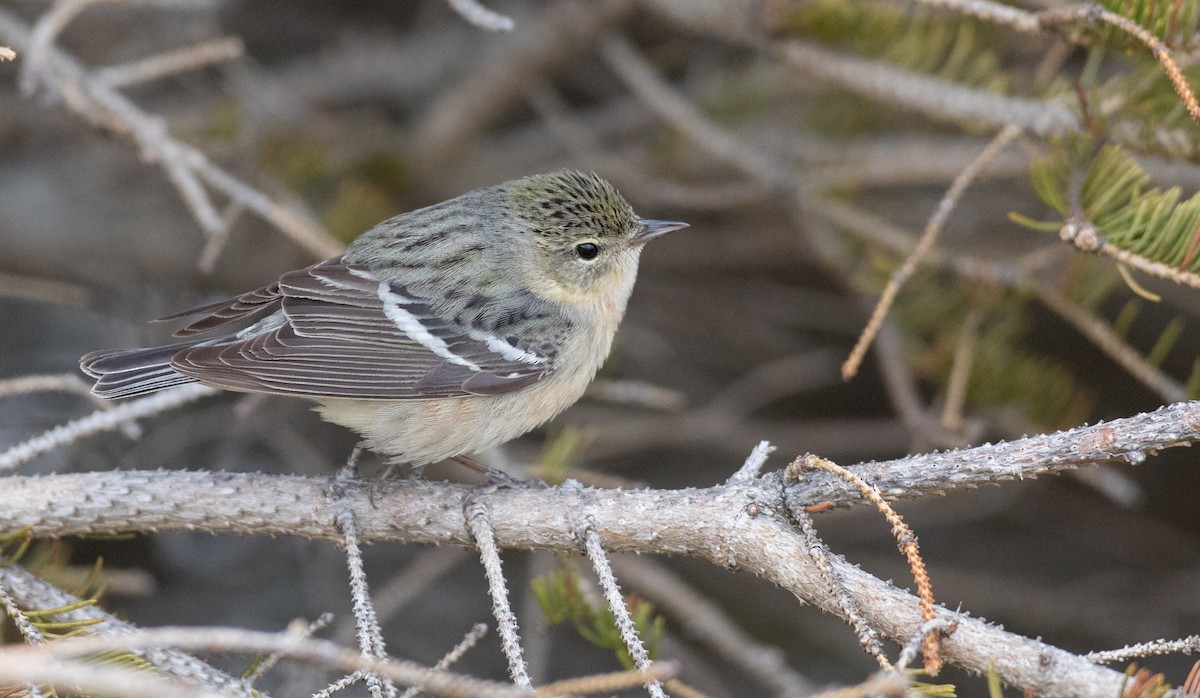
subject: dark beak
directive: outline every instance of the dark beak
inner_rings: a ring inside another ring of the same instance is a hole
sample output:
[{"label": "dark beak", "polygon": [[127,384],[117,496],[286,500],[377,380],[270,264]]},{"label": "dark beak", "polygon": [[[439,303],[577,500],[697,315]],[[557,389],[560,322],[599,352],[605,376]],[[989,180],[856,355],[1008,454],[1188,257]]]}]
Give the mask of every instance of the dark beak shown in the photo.
[{"label": "dark beak", "polygon": [[643,244],[652,239],[656,238],[673,231],[688,227],[689,223],[674,221],[649,220],[639,219],[638,224],[629,240],[635,244]]}]

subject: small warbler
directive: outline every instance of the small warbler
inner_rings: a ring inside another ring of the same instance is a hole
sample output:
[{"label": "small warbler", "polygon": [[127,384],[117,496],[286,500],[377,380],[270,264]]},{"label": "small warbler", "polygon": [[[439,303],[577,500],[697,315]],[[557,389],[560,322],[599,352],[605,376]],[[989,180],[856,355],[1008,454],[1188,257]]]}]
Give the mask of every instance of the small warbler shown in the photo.
[{"label": "small warbler", "polygon": [[351,428],[364,437],[364,446],[415,467],[480,451],[513,439],[545,422],[578,400],[607,356],[634,283],[642,245],[655,237],[685,227],[686,223],[639,219],[614,186],[594,174],[562,170],[478,189],[442,203],[391,218],[360,235],[342,256],[282,275],[275,283],[242,295],[163,318],[169,320],[204,315],[174,334],[184,341],[157,347],[98,351],[81,358],[82,371],[98,379],[91,392],[105,398],[133,396],[196,381],[223,389],[300,396],[314,400],[323,419]]}]

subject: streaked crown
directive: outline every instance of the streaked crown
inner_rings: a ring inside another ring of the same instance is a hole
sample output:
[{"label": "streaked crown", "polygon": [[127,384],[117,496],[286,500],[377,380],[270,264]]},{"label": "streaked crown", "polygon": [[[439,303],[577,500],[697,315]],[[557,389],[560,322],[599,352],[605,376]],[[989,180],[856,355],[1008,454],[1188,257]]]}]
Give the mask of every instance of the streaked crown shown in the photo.
[{"label": "streaked crown", "polygon": [[510,182],[506,185],[516,214],[530,224],[530,231],[540,234],[552,236],[585,232],[601,237],[627,237],[634,232],[639,222],[632,208],[615,187],[595,174],[563,169],[554,172],[534,175]]}]

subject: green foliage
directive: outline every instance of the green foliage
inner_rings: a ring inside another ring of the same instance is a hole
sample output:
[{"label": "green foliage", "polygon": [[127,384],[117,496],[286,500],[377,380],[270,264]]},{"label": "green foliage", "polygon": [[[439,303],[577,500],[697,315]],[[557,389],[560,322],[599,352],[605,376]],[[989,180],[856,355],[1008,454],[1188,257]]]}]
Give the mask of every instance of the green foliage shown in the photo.
[{"label": "green foliage", "polygon": [[1002,683],[998,674],[993,666],[989,666],[986,677],[987,686],[989,698],[1003,698]]},{"label": "green foliage", "polygon": [[261,147],[260,153],[261,165],[265,171],[275,175],[286,188],[303,196],[312,196],[318,192],[322,184],[332,176],[331,168],[325,146],[315,138],[308,136],[282,134],[268,138]]},{"label": "green foliage", "polygon": [[1076,138],[1068,145],[1058,147],[1047,156],[1034,160],[1031,169],[1031,179],[1038,196],[1067,219],[1073,214],[1070,209],[1072,172],[1083,172],[1083,181],[1078,196],[1083,217],[1092,223],[1106,242],[1119,249],[1186,272],[1200,273],[1200,256],[1197,252],[1196,238],[1200,233],[1200,193],[1182,201],[1179,186],[1164,190],[1149,187],[1150,179],[1132,156],[1116,146],[1106,145],[1094,152],[1088,142]]},{"label": "green foliage", "polygon": [[[600,647],[613,651],[618,661],[627,669],[635,668],[634,661],[627,650],[611,613],[600,599],[594,603],[581,595],[579,574],[571,565],[563,564],[558,570],[532,580],[531,585],[535,598],[548,622],[553,625],[571,623],[583,638]],[[664,618],[655,615],[653,605],[636,597],[627,597],[626,602],[637,630],[651,658],[655,658],[664,628]]]},{"label": "green foliage", "polygon": [[351,178],[341,182],[331,203],[325,209],[322,216],[323,223],[334,236],[344,241],[352,240],[360,234],[377,223],[392,216],[395,212],[387,196],[378,189],[366,183]]},{"label": "green foliage", "polygon": [[1197,357],[1193,362],[1192,370],[1186,383],[1186,388],[1188,399],[1200,399],[1200,357]]},{"label": "green foliage", "polygon": [[549,484],[560,484],[565,480],[577,453],[591,441],[593,434],[587,430],[568,426],[547,441],[544,446],[538,463],[540,476]]},{"label": "green foliage", "polygon": [[[1169,45],[1184,45],[1196,35],[1199,0],[1099,0],[1098,4],[1115,13],[1132,20]],[[1102,30],[1105,45],[1119,47],[1148,54],[1143,44],[1124,32],[1112,27],[1106,27]]]},{"label": "green foliage", "polygon": [[289,190],[303,197],[320,213],[323,223],[337,238],[348,242],[377,223],[411,207],[406,198],[412,187],[412,177],[405,160],[392,151],[376,151],[356,160],[338,162],[326,144],[310,136],[279,135],[267,140],[260,151],[263,169],[275,175]]},{"label": "green foliage", "polygon": [[[1078,420],[1079,402],[1087,397],[1068,362],[1036,354],[1026,348],[1028,331],[1027,308],[1029,299],[1021,296],[1007,296],[991,303],[987,320],[979,332],[967,390],[967,404],[975,409],[1018,406],[1031,423],[1043,428],[1058,428]],[[968,294],[928,276],[911,279],[897,303],[897,317],[910,335],[921,340],[924,346],[913,366],[916,376],[936,381],[944,389],[951,373],[955,346],[972,300]]]},{"label": "green foliage", "polygon": [[33,539],[31,533],[32,527],[26,527],[9,533],[0,534],[0,566],[10,566],[19,563],[28,551]]},{"label": "green foliage", "polygon": [[241,131],[241,125],[243,118],[239,105],[232,101],[218,101],[208,113],[208,117],[203,126],[202,134],[205,138],[216,141],[234,141]]},{"label": "green foliage", "polygon": [[[1136,65],[1114,72],[1111,77],[1095,87],[1091,102],[1098,103],[1120,104],[1116,114],[1126,121],[1143,124],[1141,138],[1146,152],[1156,152],[1161,149],[1160,140],[1164,131],[1171,129],[1183,129],[1190,139],[1194,126],[1183,102],[1160,64],[1154,60],[1146,49],[1141,48],[1146,60]],[[1185,78],[1190,85],[1200,84],[1200,65],[1182,69]],[[1196,148],[1194,143],[1172,145],[1176,149],[1183,148],[1194,155]]]},{"label": "green foliage", "polygon": [[942,684],[913,680],[910,686],[911,690],[921,695],[933,698],[957,698],[956,687],[954,684]]},{"label": "green foliage", "polygon": [[784,34],[808,37],[847,48],[861,54],[879,58],[905,68],[955,82],[1004,92],[1012,82],[1011,77],[1000,71],[1000,60],[991,45],[990,27],[970,18],[959,17],[949,13],[925,12],[892,2],[831,0],[813,0],[799,4],[799,8],[782,21],[780,28]]}]

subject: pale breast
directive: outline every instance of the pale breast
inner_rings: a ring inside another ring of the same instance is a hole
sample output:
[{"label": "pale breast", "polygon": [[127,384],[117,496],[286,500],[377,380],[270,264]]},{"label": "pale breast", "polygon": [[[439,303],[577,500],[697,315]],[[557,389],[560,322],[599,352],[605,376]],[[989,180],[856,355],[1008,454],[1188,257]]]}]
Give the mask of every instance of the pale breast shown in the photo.
[{"label": "pale breast", "polygon": [[321,399],[317,408],[325,420],[345,426],[361,434],[368,449],[388,455],[398,462],[422,465],[458,455],[475,453],[513,439],[548,421],[578,400],[609,353],[613,332],[606,327],[593,326],[579,332],[566,343],[560,356],[567,357],[547,378],[517,392],[494,396],[471,396],[424,400],[385,400]]}]

